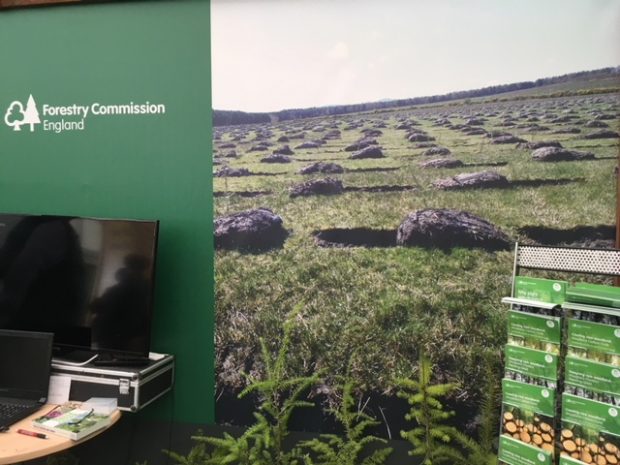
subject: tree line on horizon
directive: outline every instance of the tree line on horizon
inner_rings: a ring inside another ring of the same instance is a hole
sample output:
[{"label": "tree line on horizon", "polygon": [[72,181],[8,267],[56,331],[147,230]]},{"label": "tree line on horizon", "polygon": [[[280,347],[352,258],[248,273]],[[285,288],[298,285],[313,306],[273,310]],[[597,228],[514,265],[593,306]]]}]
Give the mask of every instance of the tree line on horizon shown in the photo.
[{"label": "tree line on horizon", "polygon": [[508,84],[489,86],[477,89],[461,91],[456,91],[445,94],[394,100],[354,104],[280,110],[276,112],[251,112],[220,110],[213,110],[213,126],[222,126],[265,123],[293,120],[305,118],[329,116],[415,105],[438,103],[452,100],[490,96],[503,93],[540,87],[552,84],[562,83],[581,78],[606,77],[612,77],[620,74],[620,66],[570,73],[562,75],[538,79],[534,81],[525,81]]}]

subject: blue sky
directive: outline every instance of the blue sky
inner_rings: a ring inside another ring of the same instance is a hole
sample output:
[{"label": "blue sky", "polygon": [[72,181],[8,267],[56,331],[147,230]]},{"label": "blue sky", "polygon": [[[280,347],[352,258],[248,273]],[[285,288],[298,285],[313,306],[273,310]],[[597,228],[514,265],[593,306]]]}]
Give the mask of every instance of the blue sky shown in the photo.
[{"label": "blue sky", "polygon": [[352,103],[429,95],[539,78],[583,70],[620,65],[620,0],[355,0],[212,0],[211,34],[212,42],[213,106],[217,109],[253,111],[273,111],[282,109]]}]

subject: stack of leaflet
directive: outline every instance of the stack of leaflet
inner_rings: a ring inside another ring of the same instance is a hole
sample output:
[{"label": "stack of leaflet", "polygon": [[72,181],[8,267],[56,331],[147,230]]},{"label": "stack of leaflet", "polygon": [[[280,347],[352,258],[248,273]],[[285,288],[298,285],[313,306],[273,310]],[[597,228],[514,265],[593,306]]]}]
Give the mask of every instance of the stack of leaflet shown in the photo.
[{"label": "stack of leaflet", "polygon": [[111,414],[96,413],[93,407],[88,408],[78,403],[67,402],[66,404],[60,405],[48,412],[44,415],[33,420],[32,424],[35,428],[47,431],[66,438],[76,441],[88,436],[108,426],[111,422]]},{"label": "stack of leaflet", "polygon": [[508,314],[508,342],[505,348],[505,376],[502,382],[502,421],[499,452],[500,465],[552,465],[555,461],[555,446],[558,421],[556,405],[559,371],[562,325],[560,305],[563,301],[567,283],[562,281],[516,277],[514,297],[503,300],[513,306]]},{"label": "stack of leaflet", "polygon": [[611,465],[620,464],[620,310],[620,290],[609,286],[586,284],[578,284],[567,289],[567,302],[562,306],[572,313],[568,320],[567,349],[564,389],[562,400],[561,431],[559,440],[560,454],[560,465]]},{"label": "stack of leaflet", "polygon": [[568,287],[566,291],[566,301],[604,307],[611,309],[620,309],[620,288],[605,285],[582,283],[578,283]]}]

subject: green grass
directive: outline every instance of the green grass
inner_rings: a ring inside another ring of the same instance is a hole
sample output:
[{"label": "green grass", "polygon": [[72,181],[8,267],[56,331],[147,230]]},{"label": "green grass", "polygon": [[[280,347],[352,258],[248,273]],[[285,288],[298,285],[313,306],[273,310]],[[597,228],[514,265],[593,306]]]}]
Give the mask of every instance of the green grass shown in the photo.
[{"label": "green grass", "polygon": [[[336,174],[346,186],[416,185],[417,191],[390,193],[348,192],[338,196],[289,199],[288,186],[310,178],[295,173],[309,162],[271,165],[258,162],[267,152],[245,152],[252,142],[238,143],[237,152],[244,155],[230,162],[231,166],[246,167],[255,172],[285,172],[279,175],[238,178],[215,178],[215,191],[271,190],[271,195],[253,198],[229,197],[215,199],[217,217],[264,205],[282,217],[291,234],[282,249],[254,255],[218,250],[216,260],[217,362],[220,388],[240,389],[245,383],[238,371],[262,371],[255,357],[259,352],[259,336],[276,346],[284,316],[299,303],[303,303],[291,349],[298,374],[324,369],[330,379],[349,367],[357,385],[366,390],[390,391],[394,377],[408,377],[415,368],[421,347],[435,362],[439,378],[460,382],[463,398],[476,395],[475,380],[481,369],[480,354],[485,347],[499,351],[505,340],[505,308],[499,300],[509,293],[513,257],[511,251],[492,253],[476,249],[454,249],[449,252],[416,248],[318,248],[311,234],[318,229],[363,227],[395,230],[408,213],[422,208],[450,208],[468,211],[495,224],[514,240],[526,239],[517,232],[523,226],[543,226],[565,229],[581,225],[615,224],[615,159],[556,163],[533,163],[529,151],[516,149],[514,144],[492,145],[484,136],[470,136],[431,124],[439,115],[498,111],[483,127],[506,130],[529,140],[559,140],[568,148],[591,151],[599,158],[618,156],[618,139],[582,140],[580,136],[522,132],[518,129],[497,127],[502,111],[528,106],[530,110],[565,101],[573,104],[583,122],[592,119],[591,110],[615,111],[608,96],[594,103],[584,98],[557,100],[543,99],[493,106],[476,104],[387,112],[273,124],[274,141],[289,127],[292,131],[323,124],[339,124],[343,139],[331,141],[320,149],[296,150],[293,158],[316,159],[337,158],[345,168],[376,167],[400,167],[399,171]],[[417,164],[428,159],[394,127],[401,116],[410,116],[466,164],[505,161],[507,166],[422,170]],[[494,169],[512,181],[540,179],[574,179],[569,184],[446,192],[429,187],[438,178],[487,169]],[[387,126],[379,140],[387,159],[350,161],[344,147],[361,136],[360,129],[383,120]],[[364,119],[366,124],[356,130],[344,131],[347,122]],[[320,137],[323,133],[307,131],[306,140]],[[465,117],[449,116],[452,123],[464,123]],[[225,130],[221,141],[230,140],[229,130]],[[561,126],[539,121],[553,129]],[[254,139],[252,127],[246,140]],[[291,149],[301,141],[290,141]]]}]

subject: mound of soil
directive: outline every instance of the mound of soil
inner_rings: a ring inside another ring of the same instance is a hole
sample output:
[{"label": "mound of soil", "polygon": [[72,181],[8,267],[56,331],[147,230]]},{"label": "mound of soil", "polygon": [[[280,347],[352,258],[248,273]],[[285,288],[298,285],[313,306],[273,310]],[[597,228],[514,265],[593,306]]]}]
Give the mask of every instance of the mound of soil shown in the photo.
[{"label": "mound of soil", "polygon": [[254,252],[264,251],[282,246],[289,233],[284,229],[282,218],[266,208],[259,208],[217,218],[214,222],[214,228],[215,248],[220,249],[233,249]]},{"label": "mound of soil", "polygon": [[223,155],[224,158],[237,158],[238,156],[238,155],[235,150],[231,150]]},{"label": "mound of soil", "polygon": [[219,149],[226,149],[235,148],[236,146],[236,144],[232,143],[223,143],[218,146]]},{"label": "mound of soil", "polygon": [[509,182],[506,177],[494,171],[488,170],[490,171],[486,171],[471,173],[464,173],[448,178],[438,180],[432,183],[433,187],[444,190],[456,189],[479,188],[509,187]]},{"label": "mound of soil", "polygon": [[284,145],[278,148],[273,151],[273,154],[282,155],[292,155],[294,154],[293,150],[290,149],[289,145]]},{"label": "mound of soil", "polygon": [[422,168],[453,168],[460,167],[464,166],[463,162],[457,159],[449,158],[441,158],[439,159],[434,159],[424,162],[419,165]]},{"label": "mound of soil", "polygon": [[562,148],[562,144],[558,141],[540,141],[536,142],[529,142],[519,143],[516,148],[534,150],[544,147],[553,147]]},{"label": "mound of soil", "polygon": [[613,131],[614,130],[601,129],[601,130],[590,133],[583,136],[584,139],[594,139],[615,138],[619,138],[620,136],[617,132]]},{"label": "mound of soil", "polygon": [[220,169],[213,175],[216,177],[239,177],[250,176],[253,174],[246,168],[233,168],[229,166],[225,166]]},{"label": "mound of soil", "polygon": [[399,226],[397,232],[397,244],[404,246],[416,246],[434,248],[449,249],[455,247],[470,247],[483,248],[489,250],[504,250],[510,248],[512,242],[503,232],[487,221],[464,211],[445,209],[425,209],[410,213]]},{"label": "mound of soil", "polygon": [[484,125],[484,124],[486,120],[485,120],[481,118],[471,118],[465,122],[466,125],[471,126],[480,126]]},{"label": "mound of soil", "polygon": [[504,136],[513,136],[511,133],[503,131],[497,130],[493,130],[491,131],[486,133],[486,137],[494,139],[497,138]]},{"label": "mound of soil", "polygon": [[269,149],[269,146],[264,144],[257,144],[259,145],[254,145],[249,148],[248,151],[250,152],[261,151],[265,151]]},{"label": "mound of soil", "polygon": [[289,194],[291,198],[302,196],[321,195],[337,195],[343,193],[344,189],[342,183],[339,179],[327,178],[310,180],[293,186],[289,189]]},{"label": "mound of soil", "polygon": [[319,148],[321,144],[317,143],[319,142],[312,141],[309,141],[305,142],[296,146],[295,149],[312,149]]},{"label": "mound of soil", "polygon": [[576,116],[574,115],[564,115],[566,116],[557,117],[550,120],[551,123],[566,123],[576,118]]},{"label": "mound of soil", "polygon": [[299,170],[299,174],[310,174],[317,173],[336,174],[344,172],[344,168],[336,163],[314,162],[313,164],[306,166]]},{"label": "mound of soil", "polygon": [[349,157],[351,159],[369,159],[384,158],[383,152],[379,146],[373,146],[369,146],[356,152]]},{"label": "mound of soil", "polygon": [[415,148],[419,149],[420,148],[427,148],[436,147],[437,145],[436,143],[432,142],[420,142],[415,145]]},{"label": "mound of soil", "polygon": [[337,129],[327,131],[323,137],[324,140],[331,140],[340,139],[341,137],[341,131]]},{"label": "mound of soil", "polygon": [[383,131],[382,131],[378,129],[365,129],[361,131],[364,135],[366,137],[378,137],[382,135],[383,135]]},{"label": "mound of soil", "polygon": [[436,139],[435,138],[429,135],[420,133],[414,133],[409,136],[408,136],[407,140],[410,142],[422,142],[433,141]]},{"label": "mound of soil", "polygon": [[492,143],[495,144],[504,144],[517,143],[521,143],[526,142],[525,140],[520,138],[513,135],[505,135],[497,137],[496,137],[492,139]]},{"label": "mound of soil", "polygon": [[377,145],[377,143],[376,139],[372,138],[362,138],[355,142],[347,146],[346,146],[344,150],[348,152],[361,150],[372,145]]},{"label": "mound of soil", "polygon": [[552,131],[553,134],[576,134],[581,133],[581,129],[579,128],[573,127],[569,127],[567,128],[562,128]]},{"label": "mound of soil", "polygon": [[549,131],[550,129],[549,127],[535,124],[531,124],[533,125],[527,125],[523,126],[524,130],[527,132],[536,132]]},{"label": "mound of soil", "polygon": [[484,128],[478,127],[467,127],[462,130],[462,132],[468,135],[482,135],[487,134],[487,132]]},{"label": "mound of soil", "polygon": [[265,157],[260,160],[263,163],[290,163],[292,159],[285,155],[277,154],[272,154],[271,156]]},{"label": "mound of soil", "polygon": [[424,157],[425,156],[442,156],[449,155],[452,153],[451,152],[448,148],[444,147],[432,147],[423,152]]},{"label": "mound of soil", "polygon": [[505,120],[498,124],[498,126],[503,127],[514,127],[516,124],[514,120]]},{"label": "mound of soil", "polygon": [[608,128],[609,126],[608,124],[603,121],[599,120],[593,120],[585,123],[584,122],[584,127],[593,128]]},{"label": "mound of soil", "polygon": [[596,120],[613,120],[617,118],[618,117],[617,113],[616,115],[612,114],[596,114],[594,118]]},{"label": "mound of soil", "polygon": [[290,140],[287,136],[283,135],[277,139],[277,142],[282,143],[290,142]]},{"label": "mound of soil", "polygon": [[532,152],[532,159],[536,161],[545,162],[550,162],[569,161],[593,159],[596,157],[592,153],[572,150],[556,147],[543,147]]},{"label": "mound of soil", "polygon": [[296,133],[288,134],[289,139],[305,139],[306,134],[303,132],[299,132],[301,133]]}]

